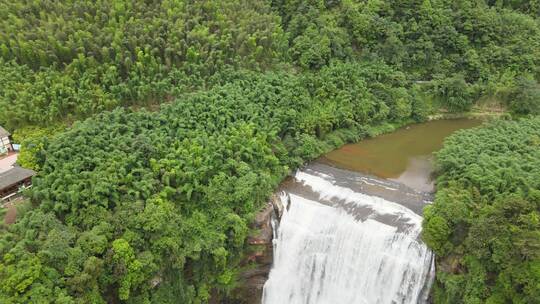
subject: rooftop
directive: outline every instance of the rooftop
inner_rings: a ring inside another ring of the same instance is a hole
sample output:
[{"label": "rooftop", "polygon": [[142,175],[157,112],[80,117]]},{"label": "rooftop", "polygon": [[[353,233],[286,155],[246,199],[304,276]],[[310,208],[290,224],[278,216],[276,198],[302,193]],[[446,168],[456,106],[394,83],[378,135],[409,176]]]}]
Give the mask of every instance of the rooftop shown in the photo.
[{"label": "rooftop", "polygon": [[27,169],[20,167],[16,166],[11,169],[7,171],[0,173],[0,189],[4,189],[16,184],[34,175],[36,173],[32,170]]},{"label": "rooftop", "polygon": [[1,126],[0,127],[0,137],[6,137],[10,136],[10,133]]},{"label": "rooftop", "polygon": [[17,153],[11,153],[6,156],[0,156],[0,174],[13,168],[15,163],[16,163],[18,155]]}]

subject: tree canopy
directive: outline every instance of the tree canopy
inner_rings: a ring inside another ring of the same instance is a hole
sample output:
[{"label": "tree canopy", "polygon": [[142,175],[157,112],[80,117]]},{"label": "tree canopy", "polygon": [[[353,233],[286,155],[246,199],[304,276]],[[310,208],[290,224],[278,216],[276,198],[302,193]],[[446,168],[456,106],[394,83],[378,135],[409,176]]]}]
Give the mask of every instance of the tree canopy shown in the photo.
[{"label": "tree canopy", "polygon": [[[5,232],[0,239],[0,278],[5,283],[0,290],[0,297],[9,303],[45,302],[56,303],[102,303],[120,300],[132,303],[204,303],[213,295],[227,296],[233,286],[250,219],[290,170],[334,147],[366,135],[372,125],[390,122],[398,124],[422,115],[412,110],[416,99],[403,88],[402,75],[381,63],[375,66],[337,64],[300,76],[283,73],[240,72],[228,74],[228,80],[210,90],[187,94],[156,112],[117,109],[80,122],[47,142],[43,158],[36,159],[40,170],[29,196],[36,207]],[[377,67],[379,82],[366,72]]]},{"label": "tree canopy", "polygon": [[[362,1],[354,0],[324,1],[243,0],[223,1],[90,1],[62,2],[48,1],[6,1],[0,10],[0,105],[0,124],[12,129],[30,125],[46,126],[61,121],[69,123],[118,106],[149,106],[171,101],[188,91],[203,90],[220,82],[228,69],[246,69],[258,71],[285,70],[295,73],[305,70],[318,70],[334,61],[368,61],[383,62],[404,73],[408,82],[428,82],[422,88],[442,106],[452,111],[468,110],[480,96],[491,95],[510,103],[508,96],[527,90],[517,78],[531,78],[536,86],[540,73],[540,29],[537,18],[538,4],[528,1],[461,1],[439,0]],[[517,112],[530,112],[530,105],[513,104],[511,108]]]},{"label": "tree canopy", "polygon": [[[4,0],[0,8],[0,125],[9,129],[23,146],[20,162],[39,171],[28,194],[33,207],[22,211],[15,224],[0,229],[0,303],[200,303],[232,297],[250,220],[277,185],[293,169],[335,147],[413,121],[422,121],[438,110],[454,112],[470,111],[482,96],[499,98],[514,115],[539,114],[540,32],[538,1],[362,0],[278,0],[50,1]],[[528,303],[537,298],[538,261],[536,243],[538,196],[536,153],[538,119],[515,122],[502,122],[484,130],[454,136],[439,155],[441,190],[433,207],[426,211],[425,238],[430,246],[457,270],[442,268],[437,296],[440,301],[478,303],[483,301]],[[490,231],[475,225],[477,218],[485,222]],[[481,154],[485,167],[473,164]],[[489,233],[502,237],[490,240]],[[457,199],[456,206],[444,207]]]},{"label": "tree canopy", "polygon": [[461,131],[447,139],[443,149],[437,153],[437,166],[439,173],[435,203],[424,210],[425,218],[423,236],[428,245],[434,250],[439,259],[435,299],[435,303],[539,303],[540,293],[540,118],[515,121],[496,121],[484,127]]}]

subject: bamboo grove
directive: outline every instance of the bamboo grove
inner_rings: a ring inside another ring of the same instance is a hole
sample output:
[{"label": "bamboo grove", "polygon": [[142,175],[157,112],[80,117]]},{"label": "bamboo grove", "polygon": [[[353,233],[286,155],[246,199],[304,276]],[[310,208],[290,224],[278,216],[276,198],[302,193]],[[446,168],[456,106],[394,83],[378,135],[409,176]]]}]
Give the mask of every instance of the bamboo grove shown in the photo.
[{"label": "bamboo grove", "polygon": [[[0,301],[7,303],[206,303],[211,299],[237,301],[233,294],[250,221],[281,180],[291,171],[332,148],[415,121],[422,121],[437,111],[464,112],[481,105],[483,99],[494,100],[514,116],[540,114],[540,43],[539,4],[535,1],[366,0],[94,1],[2,1],[0,12],[0,125],[12,130],[23,145],[20,162],[39,171],[29,196],[32,207],[20,213],[17,223],[3,229],[0,239]],[[451,138],[439,156],[441,190],[433,207],[426,214],[426,242],[448,262],[454,259],[459,267],[440,267],[435,297],[438,303],[534,303],[539,281],[537,248],[521,244],[503,250],[509,261],[494,262],[494,253],[469,240],[483,234],[472,222],[471,217],[493,222],[505,212],[513,213],[505,227],[519,226],[520,241],[537,235],[538,185],[522,166],[534,166],[537,156],[522,145],[536,142],[537,119],[503,123]],[[529,162],[518,164],[501,155],[502,176],[495,176],[488,186],[468,173],[480,174],[469,158],[474,152],[471,141],[481,142],[485,151],[495,151],[494,135],[511,138]],[[444,207],[451,202],[449,197],[474,210],[454,220]],[[518,197],[510,197],[504,183],[521,183]],[[524,207],[522,211],[505,211],[504,204],[510,200],[509,208]]]},{"label": "bamboo grove", "polygon": [[482,128],[462,131],[448,138],[443,149],[437,153],[437,164],[439,175],[437,182],[438,189],[435,203],[424,210],[424,238],[439,258],[439,271],[435,294],[435,303],[538,303],[540,294],[540,118],[515,121],[496,121]]}]

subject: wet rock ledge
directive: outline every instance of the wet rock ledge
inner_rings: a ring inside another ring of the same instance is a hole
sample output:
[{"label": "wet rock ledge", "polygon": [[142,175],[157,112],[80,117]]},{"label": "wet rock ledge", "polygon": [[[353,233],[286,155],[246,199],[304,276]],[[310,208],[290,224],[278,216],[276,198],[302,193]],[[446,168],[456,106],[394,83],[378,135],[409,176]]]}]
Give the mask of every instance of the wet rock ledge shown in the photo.
[{"label": "wet rock ledge", "polygon": [[274,194],[264,208],[256,215],[255,219],[251,225],[251,233],[247,240],[248,244],[245,258],[242,262],[243,270],[240,275],[240,285],[234,293],[236,298],[234,303],[249,304],[260,304],[264,285],[267,279],[272,266],[273,256],[273,230],[272,221],[277,225],[283,213],[283,205],[278,195]]}]

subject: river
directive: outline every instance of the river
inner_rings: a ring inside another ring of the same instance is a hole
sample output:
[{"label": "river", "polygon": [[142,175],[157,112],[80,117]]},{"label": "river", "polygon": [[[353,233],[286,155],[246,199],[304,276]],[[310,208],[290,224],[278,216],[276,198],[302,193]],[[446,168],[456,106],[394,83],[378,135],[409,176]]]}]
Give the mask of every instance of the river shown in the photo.
[{"label": "river", "polygon": [[430,203],[434,189],[432,178],[433,152],[438,150],[447,136],[460,129],[473,127],[481,124],[479,120],[459,119],[428,122],[409,126],[392,133],[345,146],[329,153],[298,171],[282,185],[280,197],[286,208],[275,230],[273,267],[264,288],[262,303],[268,304],[353,304],[427,303],[430,286],[434,276],[434,256],[420,239],[423,206]]}]

